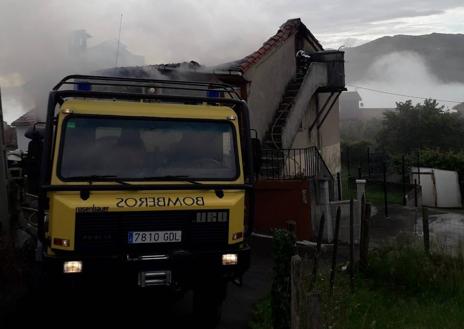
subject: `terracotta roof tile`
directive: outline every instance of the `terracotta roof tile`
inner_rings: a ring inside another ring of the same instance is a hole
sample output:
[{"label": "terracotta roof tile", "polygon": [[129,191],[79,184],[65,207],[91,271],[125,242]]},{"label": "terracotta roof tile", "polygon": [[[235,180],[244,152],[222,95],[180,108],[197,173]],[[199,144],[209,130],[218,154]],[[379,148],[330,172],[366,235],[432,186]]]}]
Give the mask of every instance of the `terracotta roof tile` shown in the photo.
[{"label": "terracotta roof tile", "polygon": [[218,66],[221,70],[232,71],[239,71],[243,73],[271,52],[271,50],[279,47],[287,40],[295,34],[296,32],[301,31],[307,36],[318,50],[323,50],[323,48],[318,41],[301,21],[299,18],[297,19],[291,19],[284,23],[275,34],[263,43],[261,47],[251,54],[241,59]]},{"label": "terracotta roof tile", "polygon": [[321,51],[323,48],[317,40],[306,27],[299,18],[297,19],[291,19],[284,23],[279,29],[275,35],[266,40],[260,48],[251,54],[245,57],[240,60],[231,63],[229,69],[234,70],[238,69],[243,72],[247,70],[254,64],[260,61],[264,57],[273,49],[278,47],[283,44],[286,40],[296,33],[299,29],[303,28],[306,32],[320,49]]}]

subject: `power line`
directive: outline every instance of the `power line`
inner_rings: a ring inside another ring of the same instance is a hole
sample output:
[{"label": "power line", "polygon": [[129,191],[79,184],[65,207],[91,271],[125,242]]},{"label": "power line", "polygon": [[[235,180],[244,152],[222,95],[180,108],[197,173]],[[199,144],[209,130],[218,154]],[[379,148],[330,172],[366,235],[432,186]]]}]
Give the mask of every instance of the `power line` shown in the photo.
[{"label": "power line", "polygon": [[459,104],[464,102],[464,101],[449,100],[443,99],[436,99],[432,97],[425,97],[408,95],[390,92],[381,90],[364,87],[352,85],[346,85],[348,86],[356,88],[384,94],[388,94],[389,95],[405,97],[410,98],[421,99],[425,100],[428,99],[434,99],[437,101],[443,102],[454,103]]}]

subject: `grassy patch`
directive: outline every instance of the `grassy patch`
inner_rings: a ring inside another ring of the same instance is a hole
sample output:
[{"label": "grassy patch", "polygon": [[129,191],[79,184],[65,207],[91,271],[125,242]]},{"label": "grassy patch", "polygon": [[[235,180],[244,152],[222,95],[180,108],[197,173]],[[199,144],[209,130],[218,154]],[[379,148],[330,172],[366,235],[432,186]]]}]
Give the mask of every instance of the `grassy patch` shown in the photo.
[{"label": "grassy patch", "polygon": [[[379,183],[369,183],[368,181],[366,188],[367,201],[375,205],[384,204],[384,191],[383,184]],[[387,197],[388,203],[397,204],[402,204],[403,195],[401,186],[396,184],[387,184]]]},{"label": "grassy patch", "polygon": [[328,285],[323,281],[319,280],[320,289],[323,293],[323,313],[326,326],[334,329],[339,328],[355,329],[372,328],[387,329],[392,328],[411,329],[462,328],[464,321],[464,290],[462,282],[464,282],[464,263],[462,258],[452,258],[447,256],[435,255],[428,257],[418,248],[414,244],[386,248],[372,253],[369,260],[369,270],[361,277],[357,279],[355,292],[350,294],[347,276],[338,276],[334,298],[328,297]]},{"label": "grassy patch", "polygon": [[[384,205],[384,195],[383,184],[378,182],[371,182],[367,179],[366,189],[367,201],[375,205]],[[401,184],[387,184],[387,199],[389,204],[402,204],[403,200],[402,188]],[[353,180],[350,182],[346,174],[342,176],[342,193],[344,199],[348,199],[351,197],[356,198],[356,185]]]},{"label": "grassy patch", "polygon": [[272,317],[271,300],[270,295],[259,302],[255,305],[252,318],[249,324],[249,329],[272,329]]},{"label": "grassy patch", "polygon": [[[434,254],[430,256],[425,255],[421,242],[408,235],[401,235],[391,245],[370,252],[368,270],[357,274],[354,291],[351,292],[348,275],[344,272],[337,274],[333,296],[329,295],[328,273],[321,273],[318,278],[316,288],[321,293],[323,328],[338,329],[459,329],[464,328],[464,256],[456,257]],[[249,326],[252,329],[272,329],[272,320],[271,297],[269,296],[255,306],[253,318]]]},{"label": "grassy patch", "polygon": [[407,329],[414,329],[461,328],[464,321],[464,311],[462,307],[464,300],[462,295],[454,295],[447,298],[430,294],[405,294],[399,289],[378,285],[378,283],[368,279],[357,281],[355,293],[338,294],[331,300],[325,298],[324,309],[324,316],[326,327],[349,329],[375,328],[384,329],[396,328]]}]

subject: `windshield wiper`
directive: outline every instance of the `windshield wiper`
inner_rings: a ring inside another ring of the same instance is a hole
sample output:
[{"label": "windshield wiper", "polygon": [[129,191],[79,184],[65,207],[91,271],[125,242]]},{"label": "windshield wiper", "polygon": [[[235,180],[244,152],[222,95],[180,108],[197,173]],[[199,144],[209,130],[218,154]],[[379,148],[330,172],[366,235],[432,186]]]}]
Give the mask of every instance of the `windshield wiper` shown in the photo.
[{"label": "windshield wiper", "polygon": [[203,184],[197,181],[190,178],[190,176],[184,175],[167,175],[163,176],[157,176],[147,177],[143,177],[144,181],[146,179],[154,179],[167,180],[171,179],[174,180],[178,180],[185,181],[191,183],[195,185],[203,185]]},{"label": "windshield wiper", "polygon": [[66,179],[79,180],[81,180],[89,182],[90,184],[96,181],[113,181],[122,185],[126,186],[130,186],[133,185],[129,183],[114,175],[91,175],[87,176],[76,176],[66,177]]}]

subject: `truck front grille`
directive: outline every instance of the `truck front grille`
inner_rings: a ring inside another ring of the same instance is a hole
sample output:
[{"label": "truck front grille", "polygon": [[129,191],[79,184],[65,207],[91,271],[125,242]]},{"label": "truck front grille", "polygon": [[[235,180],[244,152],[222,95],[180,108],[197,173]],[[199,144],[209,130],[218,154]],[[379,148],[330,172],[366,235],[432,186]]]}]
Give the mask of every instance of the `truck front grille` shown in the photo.
[{"label": "truck front grille", "polygon": [[[168,211],[146,212],[118,212],[96,213],[76,213],[76,228],[75,245],[76,251],[85,253],[143,252],[164,251],[174,248],[193,249],[199,249],[213,247],[221,247],[227,245],[229,220],[228,210],[210,210],[206,211]],[[177,243],[128,244],[128,235],[129,231],[182,231],[182,241]]]}]

